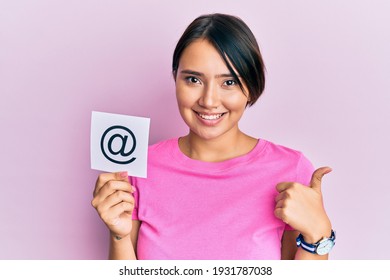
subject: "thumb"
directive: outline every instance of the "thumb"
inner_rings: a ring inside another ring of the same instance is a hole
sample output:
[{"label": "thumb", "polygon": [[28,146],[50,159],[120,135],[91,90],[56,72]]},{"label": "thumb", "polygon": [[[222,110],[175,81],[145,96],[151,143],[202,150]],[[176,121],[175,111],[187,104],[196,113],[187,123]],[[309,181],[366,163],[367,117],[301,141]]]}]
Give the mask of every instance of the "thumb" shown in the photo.
[{"label": "thumb", "polygon": [[329,173],[333,170],[329,167],[320,167],[313,172],[312,177],[310,183],[311,188],[320,191],[321,189],[321,185],[322,179],[324,175]]},{"label": "thumb", "polygon": [[114,173],[115,179],[119,181],[127,181],[127,183],[129,179],[128,178],[128,172],[126,171],[122,171],[124,172],[118,172]]}]

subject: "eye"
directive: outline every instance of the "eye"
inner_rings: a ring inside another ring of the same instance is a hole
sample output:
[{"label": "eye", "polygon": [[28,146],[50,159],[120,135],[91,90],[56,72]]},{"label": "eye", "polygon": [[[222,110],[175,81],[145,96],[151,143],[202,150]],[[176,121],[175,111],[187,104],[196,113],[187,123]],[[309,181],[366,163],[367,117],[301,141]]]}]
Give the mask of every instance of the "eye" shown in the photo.
[{"label": "eye", "polygon": [[200,84],[200,81],[197,77],[193,76],[187,76],[189,77],[185,77],[185,79],[188,83],[193,84]]},{"label": "eye", "polygon": [[223,85],[228,86],[233,86],[237,85],[237,82],[234,80],[228,80],[224,82]]}]

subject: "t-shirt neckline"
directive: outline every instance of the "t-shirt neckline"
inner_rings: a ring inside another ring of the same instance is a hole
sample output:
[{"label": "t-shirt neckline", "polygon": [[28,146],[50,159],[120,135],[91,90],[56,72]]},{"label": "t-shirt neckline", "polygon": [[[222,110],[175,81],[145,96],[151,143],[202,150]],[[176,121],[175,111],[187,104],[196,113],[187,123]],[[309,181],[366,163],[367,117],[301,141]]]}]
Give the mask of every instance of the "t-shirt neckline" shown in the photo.
[{"label": "t-shirt neckline", "polygon": [[179,138],[174,138],[172,145],[173,148],[172,155],[176,161],[184,167],[194,170],[203,171],[209,173],[228,170],[229,169],[234,168],[239,165],[246,164],[254,159],[259,157],[266,145],[267,141],[259,138],[257,143],[251,151],[247,153],[234,158],[218,162],[209,162],[198,160],[193,159],[187,156],[180,150],[179,143]]}]

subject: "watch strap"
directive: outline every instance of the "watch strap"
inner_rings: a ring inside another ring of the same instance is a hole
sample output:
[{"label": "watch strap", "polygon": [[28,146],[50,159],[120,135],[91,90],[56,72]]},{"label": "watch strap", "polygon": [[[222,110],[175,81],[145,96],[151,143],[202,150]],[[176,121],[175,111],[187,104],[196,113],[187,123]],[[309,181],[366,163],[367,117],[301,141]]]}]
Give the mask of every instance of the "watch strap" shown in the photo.
[{"label": "watch strap", "polygon": [[[313,254],[314,254],[318,253],[316,251],[321,242],[325,241],[324,240],[324,238],[317,242],[312,244],[310,243],[305,242],[303,237],[302,234],[298,234],[300,235],[296,238],[296,241],[297,247],[300,247],[305,250]],[[330,240],[334,243],[335,239],[335,233],[332,229],[331,231],[331,235],[329,238],[325,238],[325,239]]]}]

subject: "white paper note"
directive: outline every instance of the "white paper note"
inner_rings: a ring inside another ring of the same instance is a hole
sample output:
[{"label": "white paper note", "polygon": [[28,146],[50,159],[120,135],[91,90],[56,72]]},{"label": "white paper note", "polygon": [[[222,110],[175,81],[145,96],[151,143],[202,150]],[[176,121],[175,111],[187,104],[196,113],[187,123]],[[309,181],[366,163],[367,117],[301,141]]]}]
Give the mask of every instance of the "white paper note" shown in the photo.
[{"label": "white paper note", "polygon": [[110,172],[127,171],[130,176],[147,178],[147,159],[150,119],[148,118],[139,117],[115,114],[99,112],[92,112],[91,127],[91,168],[97,170]]}]

